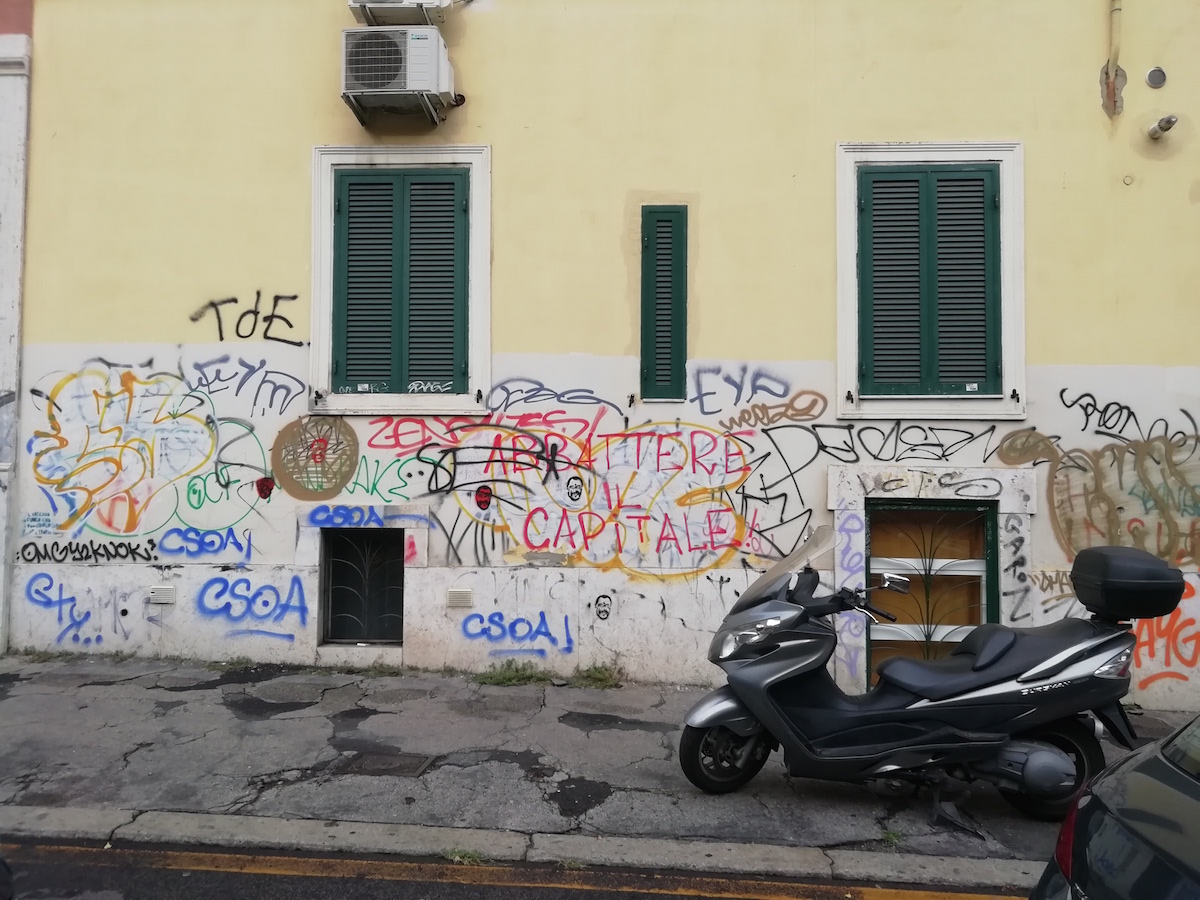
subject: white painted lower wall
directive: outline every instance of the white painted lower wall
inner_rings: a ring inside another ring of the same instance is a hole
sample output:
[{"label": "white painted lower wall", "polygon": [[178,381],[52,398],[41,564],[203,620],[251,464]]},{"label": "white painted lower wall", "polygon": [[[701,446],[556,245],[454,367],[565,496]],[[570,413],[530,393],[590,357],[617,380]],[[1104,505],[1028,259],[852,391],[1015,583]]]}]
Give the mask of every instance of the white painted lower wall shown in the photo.
[{"label": "white painted lower wall", "polygon": [[[497,380],[480,417],[308,417],[306,407],[307,350],[274,342],[233,341],[179,346],[28,345],[20,410],[20,478],[10,647],[304,663],[397,663],[424,668],[481,669],[507,658],[529,659],[563,674],[594,664],[618,664],[631,679],[715,684],[722,674],[705,659],[711,635],[740,591],[810,526],[832,524],[840,536],[826,577],[830,584],[858,584],[864,575],[866,502],[874,497],[983,500],[996,504],[1000,538],[1000,621],[1021,627],[1080,613],[1066,579],[1070,557],[1084,546],[1114,542],[1141,545],[1185,569],[1189,595],[1173,617],[1139,621],[1134,697],[1148,707],[1200,708],[1195,522],[1200,520],[1200,439],[1194,417],[1198,369],[1043,367],[1030,370],[1029,419],[1021,423],[835,420],[828,404],[835,377],[832,363],[693,361],[687,398],[678,404],[629,404],[634,360],[568,356],[496,356]],[[322,646],[321,534],[333,527],[401,528],[406,536],[403,646]],[[843,616],[834,674],[848,691],[866,687],[868,656],[863,622]],[[450,606],[450,589],[470,589],[470,607]],[[150,602],[155,587],[174,587],[174,603]]]}]

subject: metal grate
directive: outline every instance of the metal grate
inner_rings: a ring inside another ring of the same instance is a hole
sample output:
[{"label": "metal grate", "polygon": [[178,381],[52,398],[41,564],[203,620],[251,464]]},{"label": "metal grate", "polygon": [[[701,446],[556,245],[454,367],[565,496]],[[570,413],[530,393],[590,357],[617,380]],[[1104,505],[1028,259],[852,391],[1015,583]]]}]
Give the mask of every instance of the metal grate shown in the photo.
[{"label": "metal grate", "polygon": [[325,639],[330,642],[378,642],[401,643],[403,635],[404,530],[391,528],[375,529],[323,529],[325,598],[326,603]]},{"label": "metal grate", "polygon": [[345,79],[347,89],[381,90],[390,88],[405,89],[407,81],[407,63],[405,50],[407,31],[390,31],[385,34],[375,32],[346,34]]},{"label": "metal grate", "polygon": [[378,753],[360,752],[340,768],[341,774],[352,774],[372,776],[390,776],[419,777],[437,757],[405,753]]}]

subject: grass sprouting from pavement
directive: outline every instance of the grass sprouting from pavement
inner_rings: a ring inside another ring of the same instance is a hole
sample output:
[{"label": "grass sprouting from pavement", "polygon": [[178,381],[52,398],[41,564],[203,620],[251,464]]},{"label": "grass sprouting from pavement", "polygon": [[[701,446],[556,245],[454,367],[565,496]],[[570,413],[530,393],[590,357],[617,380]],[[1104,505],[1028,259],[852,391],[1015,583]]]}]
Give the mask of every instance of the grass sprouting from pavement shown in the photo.
[{"label": "grass sprouting from pavement", "polygon": [[620,688],[625,674],[621,668],[610,665],[594,665],[583,669],[577,668],[569,680],[570,685],[574,687],[601,689],[611,689]]},{"label": "grass sprouting from pavement", "polygon": [[479,684],[491,685],[510,686],[533,684],[548,684],[551,680],[551,675],[528,661],[519,662],[510,659],[505,661],[498,666],[492,666],[487,671],[475,674],[474,679]]},{"label": "grass sprouting from pavement", "polygon": [[481,853],[472,850],[452,849],[443,854],[448,861],[458,865],[473,866],[481,865],[487,860]]}]

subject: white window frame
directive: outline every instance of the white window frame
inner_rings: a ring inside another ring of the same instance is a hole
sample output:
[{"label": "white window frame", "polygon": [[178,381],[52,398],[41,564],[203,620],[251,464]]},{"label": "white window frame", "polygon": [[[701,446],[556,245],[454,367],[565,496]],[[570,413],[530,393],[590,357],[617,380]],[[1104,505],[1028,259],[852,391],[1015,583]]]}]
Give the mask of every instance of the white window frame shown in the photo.
[{"label": "white window frame", "polygon": [[[839,143],[836,164],[837,220],[837,414],[839,418],[1007,419],[1017,420],[1026,418],[1023,167],[1023,146],[1018,142],[968,142],[960,143]],[[1002,386],[1000,395],[952,396],[907,395],[863,398],[859,395],[858,198],[858,169],[863,166],[919,165],[942,163],[998,163],[1000,198],[1001,346]]]},{"label": "white window frame", "polygon": [[[435,147],[352,147],[318,146],[313,149],[313,264],[309,412],[335,414],[476,414],[485,411],[479,397],[486,397],[491,385],[490,281],[491,239],[490,146],[461,146]],[[466,168],[469,174],[468,325],[468,392],[461,394],[339,394],[332,392],[332,327],[333,305],[335,172],[340,169],[372,169],[390,170],[438,167]]]}]

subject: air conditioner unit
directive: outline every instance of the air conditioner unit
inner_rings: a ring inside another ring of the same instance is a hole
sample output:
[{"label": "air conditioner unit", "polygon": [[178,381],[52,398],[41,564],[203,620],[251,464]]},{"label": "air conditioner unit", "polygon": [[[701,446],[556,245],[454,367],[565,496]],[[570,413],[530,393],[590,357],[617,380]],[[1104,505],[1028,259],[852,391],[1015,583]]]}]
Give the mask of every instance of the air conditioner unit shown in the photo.
[{"label": "air conditioner unit", "polygon": [[349,0],[349,7],[355,19],[359,24],[369,26],[414,25],[432,25],[445,21],[445,13],[452,5],[455,0]]},{"label": "air conditioner unit", "polygon": [[445,107],[460,105],[465,100],[454,92],[454,76],[445,43],[436,27],[416,26],[412,27],[375,27],[344,30],[343,35],[343,65],[342,96],[362,124],[366,125],[370,112],[425,113],[435,125],[443,119],[441,112]]}]

